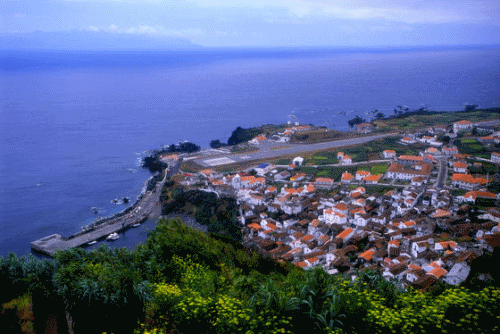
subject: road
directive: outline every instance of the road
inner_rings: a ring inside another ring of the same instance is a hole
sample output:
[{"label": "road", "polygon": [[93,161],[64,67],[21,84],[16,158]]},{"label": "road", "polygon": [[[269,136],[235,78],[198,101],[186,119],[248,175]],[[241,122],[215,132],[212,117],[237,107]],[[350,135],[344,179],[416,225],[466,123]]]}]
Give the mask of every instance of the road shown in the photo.
[{"label": "road", "polygon": [[102,239],[112,233],[120,232],[133,225],[141,222],[149,218],[158,218],[161,214],[161,205],[159,205],[161,190],[167,179],[178,172],[182,158],[175,164],[171,165],[162,181],[157,183],[154,189],[145,192],[141,199],[132,206],[132,210],[126,213],[116,215],[110,218],[101,221],[101,224],[90,230],[84,231],[68,237],[64,237],[58,234],[54,234],[35,241],[31,242],[31,248],[35,251],[52,257],[56,251],[75,247],[79,247],[94,241]]},{"label": "road", "polygon": [[[259,151],[246,154],[223,154],[215,156],[200,158],[194,160],[199,164],[206,167],[211,167],[256,160],[276,158],[281,156],[292,155],[299,155],[305,152],[315,151],[360,144],[387,137],[397,135],[392,133],[378,135],[361,137],[349,139],[311,144],[276,143],[263,143],[259,145]],[[282,146],[283,148],[275,149]]]}]

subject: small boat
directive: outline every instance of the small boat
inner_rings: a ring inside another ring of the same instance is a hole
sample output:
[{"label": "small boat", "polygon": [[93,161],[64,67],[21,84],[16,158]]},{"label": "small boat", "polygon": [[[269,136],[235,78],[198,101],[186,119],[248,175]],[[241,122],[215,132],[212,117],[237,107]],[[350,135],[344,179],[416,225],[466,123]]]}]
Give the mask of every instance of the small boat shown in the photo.
[{"label": "small boat", "polygon": [[108,241],[114,241],[118,239],[119,237],[118,233],[112,233],[105,239]]},{"label": "small boat", "polygon": [[140,226],[140,223],[136,223],[131,225],[133,226],[131,227],[136,227]]},{"label": "small boat", "polygon": [[86,245],[90,245],[88,246],[96,244],[98,242],[96,241],[95,240],[90,242]]}]

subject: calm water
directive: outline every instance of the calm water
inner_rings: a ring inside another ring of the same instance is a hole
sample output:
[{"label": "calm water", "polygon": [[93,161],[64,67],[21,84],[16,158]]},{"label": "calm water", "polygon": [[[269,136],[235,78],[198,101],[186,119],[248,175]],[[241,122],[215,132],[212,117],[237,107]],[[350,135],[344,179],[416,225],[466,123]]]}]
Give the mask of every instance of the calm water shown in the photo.
[{"label": "calm water", "polygon": [[[376,109],[389,114],[396,105],[405,105],[412,109],[426,106],[436,110],[461,110],[466,102],[488,107],[500,107],[500,49],[491,49],[348,52],[321,50],[262,50],[258,51],[210,50],[203,52],[150,54],[118,53],[81,54],[13,53],[0,53],[0,256],[12,251],[22,254],[29,253],[29,242],[52,233],[71,234],[96,218],[91,209],[95,206],[101,209],[101,215],[109,215],[125,208],[109,203],[113,198],[126,196],[136,199],[150,174],[138,167],[138,154],[146,150],[187,139],[207,148],[211,139],[226,140],[236,126],[250,127],[264,123],[283,123],[292,111],[305,123],[313,123],[339,129],[347,129],[347,121],[353,115]],[[127,232],[115,245],[132,245],[145,238],[145,228]],[[337,112],[354,109],[352,115],[339,117]]]}]

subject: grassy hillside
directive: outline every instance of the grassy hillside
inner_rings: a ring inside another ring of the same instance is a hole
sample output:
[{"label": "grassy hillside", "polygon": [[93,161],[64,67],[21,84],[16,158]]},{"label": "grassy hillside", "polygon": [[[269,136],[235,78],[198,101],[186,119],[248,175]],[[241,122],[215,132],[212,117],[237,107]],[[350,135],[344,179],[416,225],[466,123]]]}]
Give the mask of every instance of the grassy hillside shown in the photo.
[{"label": "grassy hillside", "polygon": [[374,121],[373,123],[377,125],[379,131],[410,131],[413,129],[432,126],[440,124],[447,125],[463,119],[473,122],[477,122],[492,119],[500,119],[500,108],[491,108],[471,111],[441,112],[424,111],[407,113],[397,117]]}]

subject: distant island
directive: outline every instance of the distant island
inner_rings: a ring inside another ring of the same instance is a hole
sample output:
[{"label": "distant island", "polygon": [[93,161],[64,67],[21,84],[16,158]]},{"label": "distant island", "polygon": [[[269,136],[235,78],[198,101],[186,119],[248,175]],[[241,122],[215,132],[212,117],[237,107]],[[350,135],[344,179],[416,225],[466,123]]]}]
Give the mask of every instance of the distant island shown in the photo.
[{"label": "distant island", "polygon": [[181,38],[177,38],[161,35],[144,35],[121,33],[115,33],[100,31],[90,31],[73,30],[66,32],[45,32],[37,31],[29,33],[0,33],[0,50],[58,50],[95,51],[126,50],[131,51],[136,50],[159,51],[201,49],[201,46],[193,43],[186,39]]}]

